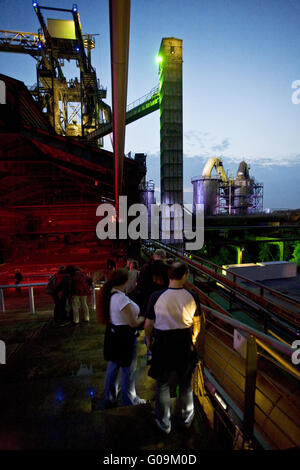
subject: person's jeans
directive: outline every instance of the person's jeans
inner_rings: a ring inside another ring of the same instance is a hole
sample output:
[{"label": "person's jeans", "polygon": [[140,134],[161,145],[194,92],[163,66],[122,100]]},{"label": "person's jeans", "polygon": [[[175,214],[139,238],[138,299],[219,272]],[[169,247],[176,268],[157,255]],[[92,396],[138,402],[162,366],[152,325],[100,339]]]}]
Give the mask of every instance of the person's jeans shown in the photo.
[{"label": "person's jeans", "polygon": [[84,319],[85,321],[89,321],[89,308],[87,304],[87,296],[75,295],[72,298],[73,319],[74,324],[75,323],[79,323],[80,315],[80,309],[82,309],[84,313]]},{"label": "person's jeans", "polygon": [[135,386],[135,373],[137,365],[137,340],[135,340],[134,350],[131,363],[129,367],[120,367],[117,363],[113,362],[108,362],[107,368],[105,388],[105,401],[107,405],[114,405],[117,401],[119,389],[119,372],[121,368],[122,374],[121,385],[123,406],[135,405],[140,403],[140,398],[137,396]]},{"label": "person's jeans", "polygon": [[[170,387],[168,382],[161,382],[157,381],[156,386],[155,414],[155,416],[158,420],[163,428],[167,429],[171,427],[171,404]],[[182,419],[185,424],[189,424],[192,420],[194,415],[194,407],[192,386],[189,384],[183,383],[179,385],[179,396],[181,412]]]}]

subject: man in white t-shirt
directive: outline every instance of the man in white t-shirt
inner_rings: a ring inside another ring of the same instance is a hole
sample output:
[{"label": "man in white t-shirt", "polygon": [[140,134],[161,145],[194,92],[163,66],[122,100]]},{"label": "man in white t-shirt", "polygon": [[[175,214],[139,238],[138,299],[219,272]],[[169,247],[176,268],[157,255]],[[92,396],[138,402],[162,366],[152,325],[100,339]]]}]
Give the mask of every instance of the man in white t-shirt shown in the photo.
[{"label": "man in white t-shirt", "polygon": [[171,403],[169,381],[172,372],[176,371],[178,382],[181,411],[184,427],[190,427],[194,416],[193,394],[191,384],[192,373],[197,362],[197,354],[192,342],[192,333],[193,317],[200,312],[200,306],[196,294],[183,287],[187,280],[188,268],[186,264],[181,262],[174,262],[169,269],[169,288],[153,293],[149,300],[145,316],[145,333],[148,347],[152,350],[152,360],[149,375],[156,380],[156,395],[155,418],[156,425],[168,435],[171,430]]}]

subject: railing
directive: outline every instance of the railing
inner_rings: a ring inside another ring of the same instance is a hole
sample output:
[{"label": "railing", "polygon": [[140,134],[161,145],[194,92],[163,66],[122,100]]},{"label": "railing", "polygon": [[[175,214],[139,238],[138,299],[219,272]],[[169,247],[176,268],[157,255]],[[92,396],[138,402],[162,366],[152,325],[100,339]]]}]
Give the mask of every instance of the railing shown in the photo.
[{"label": "railing", "polygon": [[45,42],[44,36],[36,33],[25,32],[15,31],[4,30],[0,30],[0,40],[4,45],[16,44],[24,46],[24,45],[28,45],[32,46],[33,45],[37,47],[40,42]]},{"label": "railing", "polygon": [[[47,286],[48,282],[40,282],[38,283],[24,283],[4,285],[0,285],[0,309],[3,314],[6,313],[5,301],[4,294],[4,289],[13,289],[28,288],[30,314],[34,315],[36,313],[34,297],[34,287]],[[96,295],[95,291],[99,287],[92,285],[91,288],[91,301],[92,309],[95,310],[96,306]],[[50,300],[50,294],[49,297]]]},{"label": "railing", "polygon": [[126,112],[128,112],[142,104],[148,102],[146,101],[150,101],[153,97],[159,93],[159,85],[155,86],[150,92],[131,103],[127,105]]},{"label": "railing", "polygon": [[[147,94],[131,103],[127,105],[126,112],[126,124],[132,122],[140,117],[137,111],[140,111],[139,107],[145,106],[143,107],[148,109],[149,112],[155,111],[151,105],[153,104],[152,102],[155,98],[155,103],[158,107],[159,91],[159,86],[156,86]],[[112,132],[112,122],[107,122],[103,124],[102,123],[101,127],[92,132],[87,135],[87,139],[90,140],[95,138],[102,137]]]},{"label": "railing", "polygon": [[[208,260],[202,258],[196,255],[192,254],[193,258],[198,261],[202,264],[208,265],[213,271],[217,273],[220,271],[226,273],[231,276],[234,283],[238,280],[249,283],[260,290],[260,294],[263,298],[266,291],[271,295],[288,303],[299,308],[299,302],[271,288],[260,283],[247,278],[239,274],[234,273],[228,269],[227,269],[215,264]],[[169,247],[166,247],[171,251],[178,252]],[[154,244],[158,244],[165,245],[155,241]],[[165,246],[162,247],[165,249]]]},{"label": "railing", "polygon": [[28,288],[29,300],[30,311],[31,315],[36,313],[35,309],[34,294],[34,287],[41,286],[46,286],[48,282],[42,282],[40,283],[29,283],[9,285],[0,285],[0,306],[2,313],[6,312],[4,296],[4,289],[18,289],[26,287]]},{"label": "railing", "polygon": [[296,350],[234,319],[206,306],[202,306],[203,316],[195,318],[196,344],[200,361],[195,372],[193,381],[194,391],[203,406],[208,395],[221,414],[226,414],[235,425],[236,435],[232,436],[235,442],[239,432],[243,448],[256,448],[258,443],[260,447],[267,449],[285,449],[300,446],[300,418],[299,399],[293,395],[299,386],[300,372],[292,363],[291,358]]},{"label": "railing", "polygon": [[[295,350],[287,344],[272,337],[231,317],[226,311],[218,306],[211,308],[201,302],[202,315],[194,319],[194,339],[199,355],[199,362],[193,376],[193,390],[214,428],[216,416],[223,422],[227,422],[226,429],[232,436],[234,448],[244,448],[284,449],[300,447],[300,421],[299,388],[300,372],[294,359]],[[164,248],[168,252],[178,253],[177,250],[155,242],[151,246]],[[197,265],[188,258],[179,255],[196,273]],[[190,282],[188,287],[196,292],[202,301],[203,294],[199,288]],[[212,300],[209,305],[215,305]]]},{"label": "railing", "polygon": [[[150,240],[147,244],[157,248],[161,248],[179,258],[187,262],[194,274],[198,272],[212,278],[224,287],[230,290],[233,297],[240,297],[247,301],[249,304],[254,303],[259,307],[264,316],[264,328],[267,332],[269,321],[273,315],[276,318],[283,319],[290,324],[285,326],[287,330],[296,328],[298,329],[300,325],[299,315],[300,311],[299,306],[299,302],[281,293],[254,281],[248,279],[238,274],[234,273],[207,260],[201,258],[190,252],[180,252],[174,248],[157,241]],[[246,282],[259,290],[259,294],[239,284],[238,281]],[[267,296],[266,293],[274,297],[274,300]],[[233,279],[228,279],[230,275]],[[296,334],[299,336],[299,330]],[[226,276],[223,275],[226,271]],[[279,299],[282,303],[278,302]]]}]

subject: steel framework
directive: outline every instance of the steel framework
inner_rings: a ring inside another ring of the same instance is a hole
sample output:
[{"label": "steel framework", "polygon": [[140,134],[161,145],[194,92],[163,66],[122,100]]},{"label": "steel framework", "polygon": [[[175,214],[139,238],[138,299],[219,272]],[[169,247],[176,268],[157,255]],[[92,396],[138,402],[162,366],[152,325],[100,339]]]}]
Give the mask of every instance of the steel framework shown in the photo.
[{"label": "steel framework", "polygon": [[[59,8],[43,7],[34,1],[33,6],[41,26],[38,33],[32,33],[0,30],[0,51],[7,52],[29,54],[37,61],[37,83],[30,91],[48,117],[50,122],[57,134],[86,138],[88,134],[100,127],[103,120],[102,114],[107,111],[107,106],[102,100],[106,95],[106,89],[101,87],[95,71],[91,64],[91,51],[95,46],[95,35],[83,35],[77,6],[74,4],[71,10]],[[50,32],[42,14],[42,10],[68,13],[72,15],[73,36],[69,37],[57,37],[61,33]],[[80,72],[80,81],[76,78],[67,80],[62,69],[65,60],[75,60]],[[89,141],[101,147],[102,141],[98,136]]]}]

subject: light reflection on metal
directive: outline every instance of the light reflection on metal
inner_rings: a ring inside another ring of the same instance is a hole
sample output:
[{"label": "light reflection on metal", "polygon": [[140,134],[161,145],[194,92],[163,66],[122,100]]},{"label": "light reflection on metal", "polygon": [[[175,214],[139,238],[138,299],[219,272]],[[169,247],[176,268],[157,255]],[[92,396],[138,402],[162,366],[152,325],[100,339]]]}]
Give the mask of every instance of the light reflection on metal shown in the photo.
[{"label": "light reflection on metal", "polygon": [[225,411],[227,409],[227,405],[220,395],[216,392],[215,391],[214,396],[216,399],[220,404]]}]

